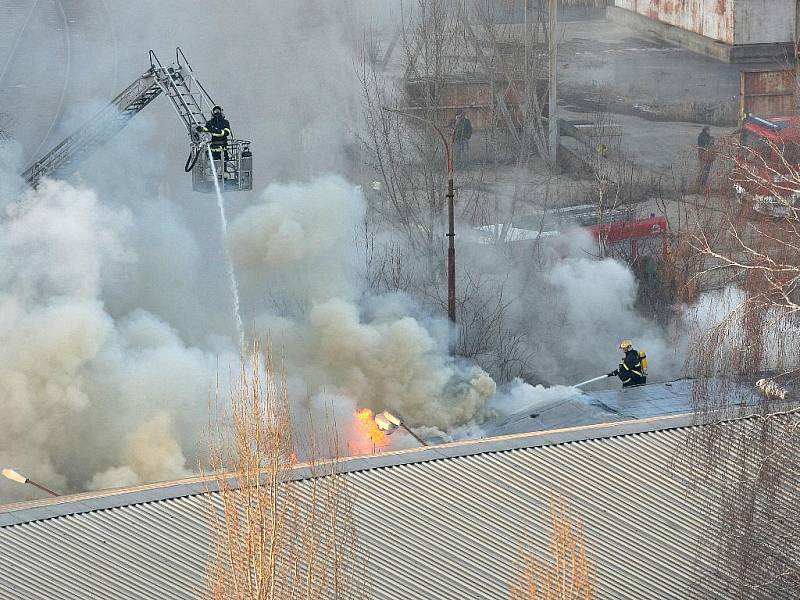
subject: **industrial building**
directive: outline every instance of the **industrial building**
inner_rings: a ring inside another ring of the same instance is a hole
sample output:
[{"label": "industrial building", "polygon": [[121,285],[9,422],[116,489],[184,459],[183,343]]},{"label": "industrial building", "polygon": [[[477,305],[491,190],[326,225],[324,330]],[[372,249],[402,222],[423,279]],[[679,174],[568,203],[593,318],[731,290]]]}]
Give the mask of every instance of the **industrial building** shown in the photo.
[{"label": "industrial building", "polygon": [[[691,415],[683,414],[511,435],[344,460],[341,466],[355,491],[360,540],[369,554],[369,577],[378,599],[460,600],[507,597],[522,534],[527,531],[536,547],[547,548],[550,524],[549,503],[554,496],[568,497],[573,513],[583,520],[588,550],[596,564],[598,597],[625,599],[683,599],[697,596],[698,584],[725,598],[725,577],[707,577],[708,564],[698,558],[698,544],[715,529],[713,492],[690,483],[690,470],[681,459],[694,423]],[[126,599],[134,598],[197,599],[213,540],[208,521],[209,494],[206,481],[193,479],[125,489],[75,495],[0,507],[0,599],[53,600],[81,598]],[[298,469],[298,480],[309,476]]]},{"label": "industrial building", "polygon": [[678,2],[670,0],[614,0],[614,6],[608,8],[609,17],[640,31],[650,33],[699,53],[707,54],[725,62],[755,62],[767,60],[785,60],[794,56],[794,41],[796,32],[797,4],[786,0],[695,0],[688,2]]}]

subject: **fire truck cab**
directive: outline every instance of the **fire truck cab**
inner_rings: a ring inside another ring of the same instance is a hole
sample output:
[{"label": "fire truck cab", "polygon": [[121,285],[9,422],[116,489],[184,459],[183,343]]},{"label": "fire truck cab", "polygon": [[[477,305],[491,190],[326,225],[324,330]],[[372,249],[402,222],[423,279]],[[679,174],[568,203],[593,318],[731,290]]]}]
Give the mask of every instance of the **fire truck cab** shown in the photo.
[{"label": "fire truck cab", "polygon": [[766,118],[747,116],[740,127],[733,177],[733,188],[738,200],[747,205],[758,214],[775,218],[786,218],[794,208],[800,207],[800,117],[787,116]]}]

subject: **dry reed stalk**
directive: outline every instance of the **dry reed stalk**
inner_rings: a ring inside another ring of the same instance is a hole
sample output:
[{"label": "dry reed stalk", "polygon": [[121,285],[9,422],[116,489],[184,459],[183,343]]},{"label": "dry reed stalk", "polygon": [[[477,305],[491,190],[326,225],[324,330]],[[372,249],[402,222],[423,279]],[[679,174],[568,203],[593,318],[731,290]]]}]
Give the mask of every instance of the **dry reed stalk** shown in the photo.
[{"label": "dry reed stalk", "polygon": [[[202,596],[205,600],[292,600],[360,599],[370,597],[365,558],[359,546],[352,491],[345,475],[338,472],[336,459],[322,460],[315,458],[301,465],[296,464],[295,442],[285,374],[276,372],[269,346],[264,356],[255,344],[252,354],[243,361],[238,380],[232,387],[227,417],[218,421],[210,448],[210,464],[218,491],[208,494],[215,548],[208,568],[206,588]],[[319,447],[315,442],[310,452],[316,458]],[[306,473],[302,479],[296,475],[301,469]]]},{"label": "dry reed stalk", "polygon": [[596,592],[593,563],[587,556],[583,522],[572,518],[567,500],[561,497],[557,503],[551,500],[550,513],[552,530],[550,539],[548,559],[542,559],[533,549],[528,540],[523,540],[520,545],[520,569],[510,584],[510,600],[593,600],[597,597]]}]

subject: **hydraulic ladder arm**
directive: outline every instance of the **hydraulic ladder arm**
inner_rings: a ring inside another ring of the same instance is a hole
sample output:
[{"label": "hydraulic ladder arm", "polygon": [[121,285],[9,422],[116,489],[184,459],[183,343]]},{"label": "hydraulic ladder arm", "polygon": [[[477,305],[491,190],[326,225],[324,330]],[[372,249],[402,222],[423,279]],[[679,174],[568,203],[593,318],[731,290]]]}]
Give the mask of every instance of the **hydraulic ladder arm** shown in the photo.
[{"label": "hydraulic ladder arm", "polygon": [[[164,67],[154,52],[150,51],[150,68],[88,122],[27,168],[22,175],[29,186],[35,188],[44,177],[64,179],[76,172],[80,163],[99,147],[119,133],[135,115],[162,93],[166,95],[189,134],[190,154],[185,171],[193,171],[193,190],[211,193],[214,189],[213,170],[206,154],[208,136],[202,134],[207,119],[206,114],[215,103],[195,75],[182,50],[178,46],[174,63]],[[252,156],[249,149],[250,142],[245,140],[231,140],[223,160],[217,161],[218,184],[226,190],[252,190]]]},{"label": "hydraulic ladder arm", "polygon": [[126,126],[129,121],[162,92],[151,69],[146,72],[130,85],[105,107],[90,121],[65,139],[40,159],[29,166],[22,175],[29,186],[35,188],[43,177],[64,179],[72,175],[77,169],[80,163],[97,148],[109,140]]}]

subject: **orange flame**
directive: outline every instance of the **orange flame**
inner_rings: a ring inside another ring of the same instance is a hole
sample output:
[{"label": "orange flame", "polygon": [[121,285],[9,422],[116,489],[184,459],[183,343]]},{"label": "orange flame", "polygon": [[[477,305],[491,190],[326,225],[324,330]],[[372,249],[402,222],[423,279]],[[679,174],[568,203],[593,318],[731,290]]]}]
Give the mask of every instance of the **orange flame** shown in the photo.
[{"label": "orange flame", "polygon": [[351,451],[357,454],[373,453],[376,449],[380,449],[388,447],[390,443],[388,436],[379,428],[374,419],[374,414],[372,410],[365,408],[357,411],[355,415],[354,439],[351,442]]}]

